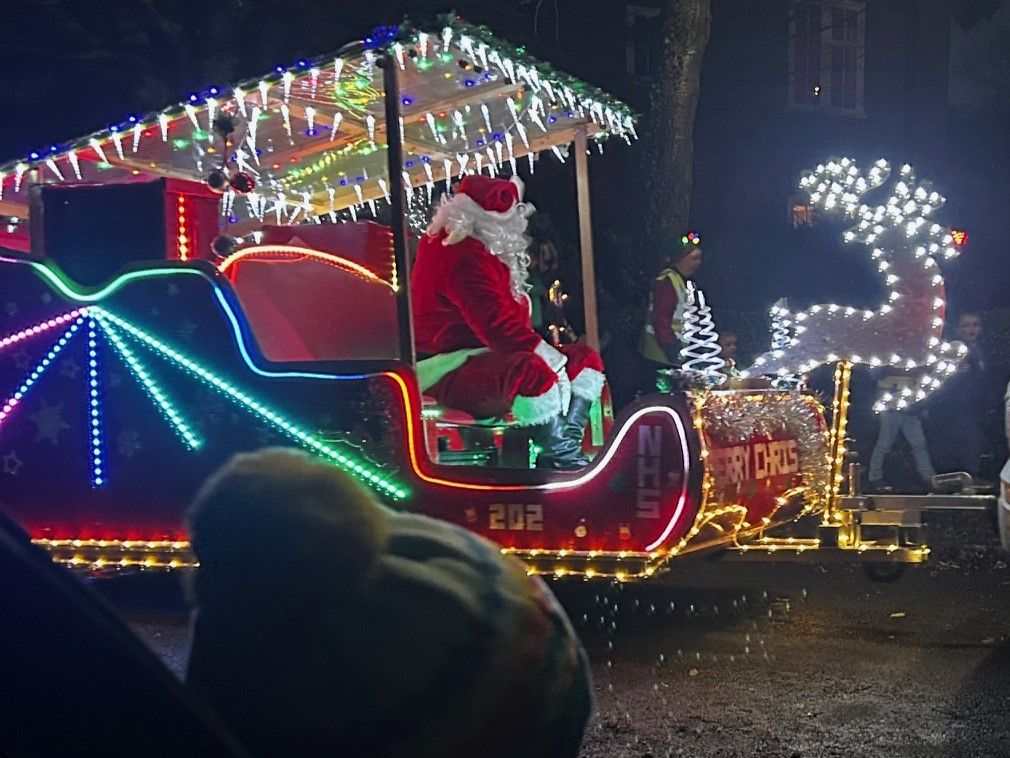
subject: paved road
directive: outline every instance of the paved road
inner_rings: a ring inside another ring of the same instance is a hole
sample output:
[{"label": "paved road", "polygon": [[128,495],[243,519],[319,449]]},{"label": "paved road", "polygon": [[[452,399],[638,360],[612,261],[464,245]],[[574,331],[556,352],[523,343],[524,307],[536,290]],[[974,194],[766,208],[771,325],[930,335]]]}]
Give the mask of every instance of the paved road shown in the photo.
[{"label": "paved road", "polygon": [[[966,547],[962,541],[938,549],[931,565],[911,570],[893,584],[872,583],[858,568],[840,566],[745,564],[705,560],[680,563],[675,572],[649,585],[570,585],[557,588],[591,653],[598,692],[599,715],[586,737],[585,757],[687,755],[724,756],[1010,756],[1010,571],[997,549]],[[188,644],[183,613],[145,610],[127,609],[132,624],[177,673],[183,671]]]}]

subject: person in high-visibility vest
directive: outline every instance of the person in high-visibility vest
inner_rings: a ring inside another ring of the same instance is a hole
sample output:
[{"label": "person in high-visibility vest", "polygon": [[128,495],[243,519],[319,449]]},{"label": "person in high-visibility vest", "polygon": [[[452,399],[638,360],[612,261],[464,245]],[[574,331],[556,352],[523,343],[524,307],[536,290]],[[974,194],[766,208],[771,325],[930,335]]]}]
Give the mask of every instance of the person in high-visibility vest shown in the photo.
[{"label": "person in high-visibility vest", "polygon": [[680,365],[680,350],[682,346],[683,319],[687,301],[687,280],[697,272],[702,262],[701,238],[697,233],[688,231],[679,237],[666,240],[662,246],[663,268],[654,281],[647,312],[639,344],[639,353],[657,369]]}]

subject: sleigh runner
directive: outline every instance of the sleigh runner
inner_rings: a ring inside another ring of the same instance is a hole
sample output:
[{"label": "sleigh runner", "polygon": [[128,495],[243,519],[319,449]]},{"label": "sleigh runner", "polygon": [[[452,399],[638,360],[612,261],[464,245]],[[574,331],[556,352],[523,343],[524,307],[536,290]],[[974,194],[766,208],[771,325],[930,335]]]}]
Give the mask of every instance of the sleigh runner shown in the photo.
[{"label": "sleigh runner", "polygon": [[[461,175],[532,169],[539,152],[558,156],[573,142],[580,215],[588,342],[597,344],[586,150],[612,136],[631,142],[636,119],[627,107],[599,91],[535,62],[486,32],[449,18],[440,29],[383,31],[367,41],[226,90],[211,89],[178,106],[0,168],[3,207],[34,221],[10,234],[0,268],[7,309],[0,341],[0,415],[1,507],[60,561],[94,570],[191,566],[182,513],[201,481],[234,452],[274,444],[297,445],[351,472],[386,502],[461,524],[524,558],[532,571],[561,575],[645,577],[664,569],[673,557],[712,547],[796,556],[831,544],[849,558],[918,561],[926,554],[910,529],[893,528],[881,541],[864,540],[857,521],[840,511],[846,397],[837,396],[830,433],[818,401],[797,391],[703,391],[646,397],[614,416],[606,391],[591,413],[584,445],[593,461],[577,471],[529,469],[529,437],[508,418],[476,419],[421,395],[410,319],[406,211]],[[770,530],[808,515],[835,537],[777,542]],[[390,226],[363,219],[381,216],[387,202]]]}]

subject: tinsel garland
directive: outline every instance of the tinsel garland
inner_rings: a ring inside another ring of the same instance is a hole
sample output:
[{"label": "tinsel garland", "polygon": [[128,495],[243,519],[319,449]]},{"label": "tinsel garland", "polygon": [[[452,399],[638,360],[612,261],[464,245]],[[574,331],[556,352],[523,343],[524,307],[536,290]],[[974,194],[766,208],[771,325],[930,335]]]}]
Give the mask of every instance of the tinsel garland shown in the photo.
[{"label": "tinsel garland", "polygon": [[706,433],[724,445],[744,442],[758,436],[786,435],[796,440],[799,459],[799,474],[805,491],[804,498],[808,511],[822,506],[829,485],[828,434],[818,420],[820,404],[812,397],[796,392],[763,392],[759,394],[732,392],[728,393],[707,393],[703,399],[701,413]]}]

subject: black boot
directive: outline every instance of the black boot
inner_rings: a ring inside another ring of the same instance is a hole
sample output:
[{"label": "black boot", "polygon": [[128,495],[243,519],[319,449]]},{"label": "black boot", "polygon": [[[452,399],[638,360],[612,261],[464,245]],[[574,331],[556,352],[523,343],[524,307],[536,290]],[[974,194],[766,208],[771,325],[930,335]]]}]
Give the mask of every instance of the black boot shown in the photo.
[{"label": "black boot", "polygon": [[575,441],[581,449],[583,439],[589,419],[593,401],[585,398],[572,395],[566,421],[565,436]]},{"label": "black boot", "polygon": [[567,435],[568,419],[559,415],[554,417],[547,422],[530,428],[530,438],[539,447],[541,451],[537,459],[537,468],[549,468],[557,470],[574,470],[587,465],[588,461],[582,454],[581,447],[581,434],[578,441]]}]

